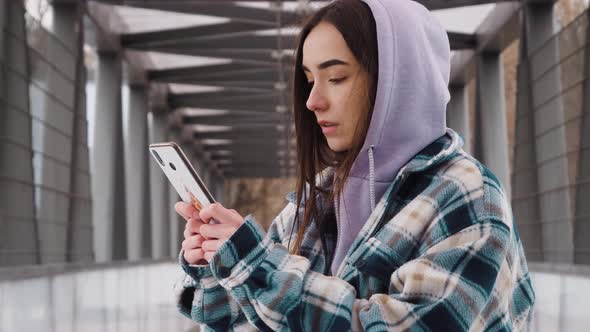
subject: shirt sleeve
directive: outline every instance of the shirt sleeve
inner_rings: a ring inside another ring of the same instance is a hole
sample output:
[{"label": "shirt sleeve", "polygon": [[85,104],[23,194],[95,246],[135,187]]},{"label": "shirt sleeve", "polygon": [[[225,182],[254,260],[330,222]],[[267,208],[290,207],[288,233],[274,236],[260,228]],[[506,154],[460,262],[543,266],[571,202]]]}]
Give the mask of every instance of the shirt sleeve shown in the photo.
[{"label": "shirt sleeve", "polygon": [[175,291],[177,307],[181,314],[202,325],[202,329],[206,331],[231,331],[233,327],[238,326],[247,322],[245,317],[232,297],[217,281],[214,277],[209,265],[191,265],[183,258],[183,251],[181,251],[179,257],[179,262],[184,272],[181,278],[175,285]]},{"label": "shirt sleeve", "polygon": [[[313,271],[307,258],[290,254],[283,245],[270,240],[252,218],[248,217],[243,225],[223,244],[211,262],[212,274],[222,287],[232,295],[249,321],[262,331],[338,331],[353,330],[376,331],[434,331],[442,329],[451,331],[483,330],[490,328],[517,330],[526,325],[532,295],[528,275],[516,277],[513,267],[519,264],[514,246],[519,241],[504,222],[497,220],[469,220],[464,228],[433,243],[417,257],[399,265],[390,276],[390,283],[388,292],[374,294],[367,299],[357,299],[355,288],[343,280]],[[494,316],[493,313],[506,312],[514,289],[522,291],[522,311],[517,316],[507,315]],[[390,247],[373,240],[364,247],[383,257],[396,257]],[[445,227],[443,222],[438,227]]]},{"label": "shirt sleeve", "polygon": [[[232,293],[222,287],[212,273],[211,265],[191,265],[184,258],[183,251],[181,251],[178,258],[179,263],[184,273],[174,285],[177,307],[181,314],[201,325],[203,331],[246,331],[255,330],[253,325],[249,323],[241,308],[237,303]],[[288,204],[275,219],[269,228],[268,241],[280,241],[280,233],[284,232],[282,226],[286,219],[292,218],[294,208],[293,204]]]}]

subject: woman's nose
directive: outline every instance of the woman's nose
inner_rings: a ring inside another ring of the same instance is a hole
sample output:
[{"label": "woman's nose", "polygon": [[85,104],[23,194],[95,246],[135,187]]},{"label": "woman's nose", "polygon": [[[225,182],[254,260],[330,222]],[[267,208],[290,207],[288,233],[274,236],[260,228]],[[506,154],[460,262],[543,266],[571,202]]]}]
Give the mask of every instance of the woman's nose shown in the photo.
[{"label": "woman's nose", "polygon": [[321,111],[327,109],[328,105],[328,102],[326,98],[321,95],[317,89],[312,89],[306,103],[307,108],[311,111],[315,112],[316,111]]}]

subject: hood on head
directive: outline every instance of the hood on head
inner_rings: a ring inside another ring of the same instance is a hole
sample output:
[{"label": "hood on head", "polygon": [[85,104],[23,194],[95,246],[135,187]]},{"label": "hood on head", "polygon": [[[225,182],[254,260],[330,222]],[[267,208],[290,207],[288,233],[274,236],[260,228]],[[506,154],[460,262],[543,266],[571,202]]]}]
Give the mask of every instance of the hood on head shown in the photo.
[{"label": "hood on head", "polygon": [[339,199],[334,202],[337,208],[337,218],[341,229],[331,271],[335,274],[351,244],[367,220],[375,205],[395,178],[402,167],[415,155],[432,142],[444,135],[446,131],[446,106],[451,97],[448,88],[450,72],[450,45],[446,31],[433,15],[421,4],[408,0],[362,0],[368,5],[375,19],[377,36],[379,73],[374,108],[370,124],[363,147],[354,162]]},{"label": "hood on head", "polygon": [[432,14],[419,3],[408,0],[362,0],[370,7],[376,22],[379,73],[374,110],[364,145],[350,172],[353,177],[368,178],[369,162],[367,152],[368,148],[374,145],[375,177],[376,182],[391,182],[400,168],[419,151],[433,141],[446,133],[446,106],[450,98],[448,87],[450,72],[450,45],[446,31]]}]

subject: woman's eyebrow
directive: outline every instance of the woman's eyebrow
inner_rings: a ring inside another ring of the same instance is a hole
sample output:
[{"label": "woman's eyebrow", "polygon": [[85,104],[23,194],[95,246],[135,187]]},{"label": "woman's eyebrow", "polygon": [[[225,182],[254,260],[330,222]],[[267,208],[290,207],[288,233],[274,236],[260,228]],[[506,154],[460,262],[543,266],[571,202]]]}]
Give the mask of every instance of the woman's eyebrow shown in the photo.
[{"label": "woman's eyebrow", "polygon": [[[321,70],[322,70],[335,65],[348,65],[348,63],[344,61],[336,59],[333,59],[323,62],[316,67]],[[304,65],[302,65],[303,72],[304,71],[310,72],[310,70]]]}]

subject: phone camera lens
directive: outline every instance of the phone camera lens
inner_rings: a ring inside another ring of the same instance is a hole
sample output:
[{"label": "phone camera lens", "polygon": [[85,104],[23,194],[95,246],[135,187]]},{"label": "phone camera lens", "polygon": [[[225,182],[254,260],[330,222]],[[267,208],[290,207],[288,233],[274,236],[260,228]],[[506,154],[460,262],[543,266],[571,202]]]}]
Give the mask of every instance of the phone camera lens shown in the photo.
[{"label": "phone camera lens", "polygon": [[176,170],[176,168],[174,164],[170,162],[169,164],[172,169],[175,170]]},{"label": "phone camera lens", "polygon": [[151,150],[153,154],[162,166],[166,166],[165,165],[158,153],[154,150]]}]

